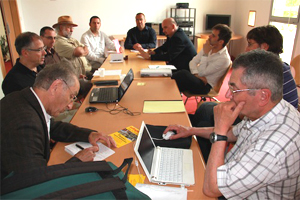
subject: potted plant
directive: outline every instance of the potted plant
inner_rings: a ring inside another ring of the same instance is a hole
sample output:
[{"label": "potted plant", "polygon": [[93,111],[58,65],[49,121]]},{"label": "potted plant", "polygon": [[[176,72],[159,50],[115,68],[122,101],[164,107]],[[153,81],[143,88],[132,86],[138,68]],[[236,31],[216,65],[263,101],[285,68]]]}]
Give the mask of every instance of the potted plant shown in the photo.
[{"label": "potted plant", "polygon": [[7,59],[7,55],[9,50],[6,39],[5,35],[1,35],[3,36],[0,36],[0,41],[1,49],[4,61],[8,60]]}]

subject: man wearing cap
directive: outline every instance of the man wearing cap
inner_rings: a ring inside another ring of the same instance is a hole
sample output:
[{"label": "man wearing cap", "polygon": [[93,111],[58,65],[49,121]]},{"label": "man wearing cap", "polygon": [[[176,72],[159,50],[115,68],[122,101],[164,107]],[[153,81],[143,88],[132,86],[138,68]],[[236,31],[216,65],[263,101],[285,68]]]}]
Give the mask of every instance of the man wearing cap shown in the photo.
[{"label": "man wearing cap", "polygon": [[75,39],[71,37],[73,31],[73,27],[77,27],[79,25],[74,24],[72,18],[69,16],[60,16],[58,19],[58,23],[54,24],[53,27],[57,32],[57,36],[56,41],[54,45],[54,48],[60,57],[64,57],[71,61],[73,64],[79,77],[85,77],[85,75],[88,79],[92,79],[91,66],[85,57],[89,52],[87,47],[85,46]]}]

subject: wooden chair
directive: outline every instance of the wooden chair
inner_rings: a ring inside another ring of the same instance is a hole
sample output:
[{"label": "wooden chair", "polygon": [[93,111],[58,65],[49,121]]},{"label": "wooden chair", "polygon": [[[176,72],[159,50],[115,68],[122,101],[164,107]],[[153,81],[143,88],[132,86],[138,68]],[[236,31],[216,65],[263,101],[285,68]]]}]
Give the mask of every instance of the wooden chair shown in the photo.
[{"label": "wooden chair", "polygon": [[300,86],[300,55],[298,55],[294,58],[293,58],[291,62],[290,61],[291,70],[294,71],[293,77],[294,77],[297,87],[298,93],[298,110],[300,113],[300,92],[299,94],[300,88],[299,90]]},{"label": "wooden chair", "polygon": [[[211,101],[212,99],[218,102],[220,101],[216,98],[219,94],[219,90],[220,92],[221,87],[226,76],[230,70],[231,68],[232,62],[230,62],[230,66],[229,64],[228,68],[224,74],[219,80],[215,86],[210,90],[208,94],[193,94],[187,91],[183,92],[183,93],[186,97],[185,103],[183,104],[186,104],[189,97],[195,96],[195,99],[197,103],[197,105],[202,101],[206,101],[206,98],[209,98]],[[198,103],[198,97],[200,97],[200,101]]]},{"label": "wooden chair", "polygon": [[297,55],[295,58],[294,57],[290,63],[290,65],[294,68],[295,72],[295,76],[294,78],[297,85],[298,86],[300,87],[300,55]]}]

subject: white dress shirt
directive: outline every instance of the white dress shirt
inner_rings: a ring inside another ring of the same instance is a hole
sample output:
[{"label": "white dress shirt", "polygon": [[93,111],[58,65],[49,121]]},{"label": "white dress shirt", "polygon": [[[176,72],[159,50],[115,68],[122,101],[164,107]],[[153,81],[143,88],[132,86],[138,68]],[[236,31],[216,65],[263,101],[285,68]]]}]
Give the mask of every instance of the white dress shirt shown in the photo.
[{"label": "white dress shirt", "polygon": [[209,51],[208,56],[203,56],[204,52],[203,53],[203,49],[191,60],[189,64],[190,70],[192,74],[197,74],[202,77],[206,77],[208,84],[210,84],[213,88],[217,83],[218,81],[221,77],[226,71],[231,61],[228,51],[226,46],[219,51],[215,53],[210,52]]}]

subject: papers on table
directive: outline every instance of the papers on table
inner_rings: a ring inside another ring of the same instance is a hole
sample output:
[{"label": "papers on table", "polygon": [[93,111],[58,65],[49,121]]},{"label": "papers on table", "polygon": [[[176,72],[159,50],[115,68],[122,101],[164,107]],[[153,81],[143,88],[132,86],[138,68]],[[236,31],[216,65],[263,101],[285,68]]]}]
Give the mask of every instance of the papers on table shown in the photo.
[{"label": "papers on table", "polygon": [[[99,150],[100,151],[96,152],[96,156],[94,157],[94,161],[101,161],[114,154],[116,152],[111,149],[107,147],[103,144],[99,142],[97,142],[99,149]],[[93,146],[89,143],[85,142],[78,142],[65,146],[65,151],[72,155],[73,156],[78,153],[81,149],[75,145],[77,144],[84,148],[92,147]]]},{"label": "papers on table", "polygon": [[[135,53],[139,53],[139,51],[137,50],[130,50],[130,51]],[[144,49],[145,52],[148,52],[148,49]]]},{"label": "papers on table", "polygon": [[173,65],[149,65],[149,68],[152,69],[169,69],[176,70],[177,68]]},{"label": "papers on table", "polygon": [[144,101],[143,113],[169,113],[182,112],[186,112],[185,107],[182,100],[175,100],[171,101]]},{"label": "papers on table", "polygon": [[135,187],[142,192],[149,196],[151,199],[160,200],[170,199],[175,200],[186,200],[187,198],[187,192],[188,192],[187,188],[163,186],[153,185],[147,184],[143,184],[137,183]]},{"label": "papers on table", "polygon": [[100,68],[94,72],[93,76],[102,76],[100,77],[109,76],[114,76],[112,75],[117,76],[115,75],[121,76],[121,69],[119,70],[105,70],[104,68]]}]

